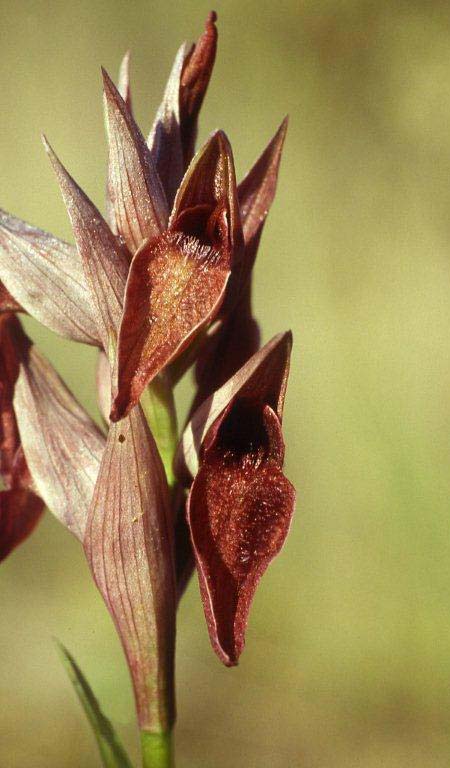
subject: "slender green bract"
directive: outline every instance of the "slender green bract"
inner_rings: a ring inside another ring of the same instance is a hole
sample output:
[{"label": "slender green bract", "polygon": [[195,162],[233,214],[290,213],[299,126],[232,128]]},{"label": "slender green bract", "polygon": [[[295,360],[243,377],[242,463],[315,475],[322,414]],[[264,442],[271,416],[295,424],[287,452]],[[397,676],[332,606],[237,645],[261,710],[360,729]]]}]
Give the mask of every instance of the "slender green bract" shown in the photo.
[{"label": "slender green bract", "polygon": [[58,650],[64,666],[72,683],[93,730],[99,749],[104,768],[134,768],[115,732],[111,722],[103,714],[92,690],[80,669],[71,655],[63,645],[57,641]]},{"label": "slender green bract", "polygon": [[141,738],[142,760],[143,768],[174,768],[171,733],[151,733],[147,731],[141,731]]}]

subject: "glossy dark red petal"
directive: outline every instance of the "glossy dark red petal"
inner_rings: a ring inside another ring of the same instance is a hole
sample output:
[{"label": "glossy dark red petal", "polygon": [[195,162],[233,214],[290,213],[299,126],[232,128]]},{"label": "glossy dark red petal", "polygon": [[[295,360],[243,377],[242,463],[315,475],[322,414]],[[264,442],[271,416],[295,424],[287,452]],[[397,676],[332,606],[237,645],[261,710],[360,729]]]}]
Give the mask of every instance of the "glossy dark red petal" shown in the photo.
[{"label": "glossy dark red petal", "polygon": [[203,245],[194,237],[170,231],[151,243],[136,255],[132,263],[126,289],[123,318],[119,337],[118,360],[118,392],[111,415],[112,420],[119,420],[135,405],[147,384],[175,357],[187,346],[193,336],[214,317],[223,298],[230,270],[228,252],[219,250],[209,245]]},{"label": "glossy dark red petal", "polygon": [[233,260],[238,256],[243,245],[243,238],[232,149],[226,135],[221,131],[216,131],[194,157],[178,189],[169,221],[169,228],[194,234],[205,239],[214,240],[230,250]]},{"label": "glossy dark red petal", "polygon": [[16,488],[0,491],[0,561],[7,557],[11,551],[29,536],[37,524],[44,510],[44,505],[41,499],[32,492],[23,488]]},{"label": "glossy dark red petal", "polygon": [[212,645],[219,658],[228,666],[236,664],[243,649],[249,610],[258,582],[271,561],[280,551],[288,532],[294,508],[295,494],[293,487],[282,473],[283,443],[278,418],[268,405],[263,408],[238,400],[214,425],[208,446],[204,450],[200,469],[191,488],[188,504],[188,517],[204,609]]},{"label": "glossy dark red petal", "polygon": [[274,337],[251,357],[226,383],[204,401],[194,413],[185,430],[179,445],[175,461],[177,475],[183,480],[190,476],[194,477],[198,469],[198,455],[209,431],[215,421],[232,403],[237,398],[251,398],[256,402],[264,403],[270,406],[281,421],[282,417],[287,383],[292,345],[292,335],[290,331]]}]

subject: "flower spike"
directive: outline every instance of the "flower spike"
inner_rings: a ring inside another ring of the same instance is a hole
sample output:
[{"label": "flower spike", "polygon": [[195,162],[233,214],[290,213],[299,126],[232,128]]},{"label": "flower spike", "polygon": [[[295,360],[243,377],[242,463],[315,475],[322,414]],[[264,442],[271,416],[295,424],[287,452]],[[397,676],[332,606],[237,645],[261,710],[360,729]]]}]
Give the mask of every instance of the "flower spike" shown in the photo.
[{"label": "flower spike", "polygon": [[284,444],[281,428],[281,418],[290,357],[291,334],[284,334],[271,341],[208,402],[202,406],[196,420],[203,428],[197,435],[199,441],[200,465],[189,494],[187,513],[203,604],[212,646],[219,657],[227,666],[236,665],[244,647],[246,626],[250,607],[258,582],[272,560],[280,551],[288,532],[294,508],[295,490],[283,474]]},{"label": "flower spike", "polygon": [[[291,333],[280,334],[259,350],[259,327],[253,316],[251,273],[265,220],[274,198],[287,123],[286,119],[238,188],[232,150],[225,133],[217,130],[195,155],[198,117],[213,70],[217,46],[216,12],[210,12],[196,45],[179,48],[147,144],[132,113],[129,52],[122,59],[117,87],[103,69],[103,92],[108,146],[107,221],[72,178],[44,139],[72,223],[75,247],[0,211],[0,561],[30,534],[45,506],[81,541],[94,580],[108,608],[122,643],[132,679],[144,764],[171,764],[170,736],[175,717],[174,674],[176,603],[195,565],[211,644],[225,666],[236,665],[244,647],[249,611],[258,582],[286,539],[294,509],[295,491],[283,472],[284,452],[282,421],[292,342]],[[21,328],[18,312],[28,313],[62,336],[98,347],[97,394],[107,436],[99,429]],[[103,762],[128,767],[129,761],[72,658],[64,654],[83,703],[96,730]],[[186,429],[178,446],[174,387],[178,376],[195,362],[197,390]]]},{"label": "flower spike", "polygon": [[111,419],[116,421],[126,415],[138,400],[145,386],[172,360],[181,353],[200,330],[215,317],[223,300],[236,248],[242,242],[233,160],[230,146],[224,134],[219,132],[214,134],[192,162],[176,196],[168,231],[142,248],[133,259],[127,284],[118,351],[118,393],[112,408]]}]

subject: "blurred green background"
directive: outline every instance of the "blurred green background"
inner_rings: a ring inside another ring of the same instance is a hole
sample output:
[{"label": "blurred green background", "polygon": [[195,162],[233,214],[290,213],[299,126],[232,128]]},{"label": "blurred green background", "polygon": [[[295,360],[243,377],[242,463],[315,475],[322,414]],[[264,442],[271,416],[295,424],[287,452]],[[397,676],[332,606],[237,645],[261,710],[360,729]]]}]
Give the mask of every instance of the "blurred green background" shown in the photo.
[{"label": "blurred green background", "polygon": [[[266,228],[255,272],[255,303],[265,339],[290,326],[295,334],[295,353],[286,409],[287,472],[298,488],[298,507],[290,540],[264,579],[253,607],[245,652],[237,670],[222,669],[210,648],[195,580],[191,584],[179,614],[177,668],[179,720],[177,730],[178,768],[404,768],[450,765],[450,53],[450,8],[447,2],[387,0],[360,2],[230,0],[218,3],[220,41],[218,60],[201,121],[201,139],[218,126],[230,135],[240,176],[246,171],[288,111],[291,119],[277,199]],[[135,113],[147,132],[179,42],[196,37],[211,6],[201,0],[187,2],[84,0],[74,3],[0,0],[0,203],[6,210],[69,239],[70,227],[38,133],[44,130],[65,164],[98,205],[103,202],[106,160],[99,65],[115,75],[123,52],[131,46]],[[110,619],[89,577],[80,547],[48,514],[37,531],[0,569],[0,768],[94,768],[99,765],[90,731],[55,653],[52,636],[60,638],[73,652],[134,755],[136,740],[128,675]],[[69,344],[27,321],[29,329],[93,415],[93,351]],[[185,413],[190,391],[189,381],[180,390],[180,414]]]}]

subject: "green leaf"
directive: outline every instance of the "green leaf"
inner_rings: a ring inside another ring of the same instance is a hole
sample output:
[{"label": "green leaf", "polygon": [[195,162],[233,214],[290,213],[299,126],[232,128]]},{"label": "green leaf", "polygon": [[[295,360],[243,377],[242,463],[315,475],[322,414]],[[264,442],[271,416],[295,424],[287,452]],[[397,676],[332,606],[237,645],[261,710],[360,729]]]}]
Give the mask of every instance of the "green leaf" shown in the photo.
[{"label": "green leaf", "polygon": [[115,732],[111,723],[103,714],[93,692],[80,669],[71,655],[60,642],[56,641],[58,650],[62,661],[90,723],[97,741],[104,768],[132,768],[132,764]]}]

